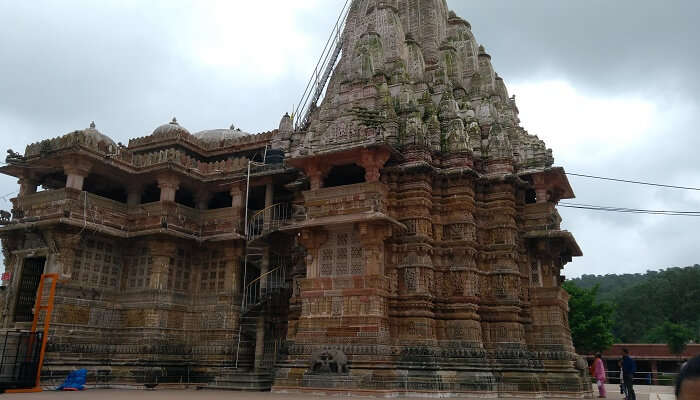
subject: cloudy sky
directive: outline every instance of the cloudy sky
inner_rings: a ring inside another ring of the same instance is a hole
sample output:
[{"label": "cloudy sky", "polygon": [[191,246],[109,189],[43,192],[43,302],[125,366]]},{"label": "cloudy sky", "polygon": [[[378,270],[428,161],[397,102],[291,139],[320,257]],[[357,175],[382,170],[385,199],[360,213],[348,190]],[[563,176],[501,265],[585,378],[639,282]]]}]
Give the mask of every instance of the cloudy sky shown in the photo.
[{"label": "cloudy sky", "polygon": [[[0,1],[0,152],[10,148],[23,151],[28,143],[87,127],[91,120],[117,142],[145,135],[174,116],[190,131],[236,125],[249,133],[275,129],[281,116],[296,103],[344,0],[178,1]],[[471,23],[478,41],[486,47],[497,70],[518,100],[523,126],[545,140],[554,151],[555,163],[572,172],[696,187],[700,187],[700,165],[696,154],[700,146],[700,77],[696,71],[700,62],[698,17],[700,1],[601,0],[447,0],[450,7]],[[630,215],[561,208],[565,228],[573,231],[585,255],[566,266],[565,275],[635,272],[700,263],[697,247],[700,217]],[[661,210],[700,211],[700,191],[674,190],[569,177],[579,203]],[[17,191],[16,180],[1,176],[0,196]],[[0,197],[0,209],[10,209],[10,203]]]}]

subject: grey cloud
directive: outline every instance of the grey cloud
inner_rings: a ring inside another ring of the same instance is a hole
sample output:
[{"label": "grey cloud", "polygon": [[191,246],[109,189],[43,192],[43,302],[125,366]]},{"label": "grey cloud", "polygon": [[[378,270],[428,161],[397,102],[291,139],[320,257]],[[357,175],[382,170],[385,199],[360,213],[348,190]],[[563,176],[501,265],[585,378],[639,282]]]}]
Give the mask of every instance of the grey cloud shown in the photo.
[{"label": "grey cloud", "polygon": [[[297,100],[309,76],[292,68],[275,77],[242,78],[223,69],[205,68],[183,49],[182,42],[208,23],[193,8],[207,5],[199,2],[102,2],[0,2],[0,134],[5,148],[23,149],[27,143],[86,127],[93,118],[100,130],[119,142],[146,134],[175,115],[190,131],[234,125],[253,132],[276,128],[281,115]],[[449,0],[450,7],[471,23],[476,36],[492,56],[495,68],[507,83],[565,79],[578,90],[600,97],[643,96],[664,109],[684,106],[680,119],[658,123],[660,131],[609,159],[561,159],[554,147],[556,162],[571,171],[683,184],[684,177],[699,176],[695,153],[700,144],[696,127],[700,125],[700,79],[695,71],[700,59],[696,40],[700,31],[694,19],[700,14],[700,3],[694,1],[600,0],[504,0],[484,1]],[[564,225],[574,232],[586,255],[567,266],[567,275],[644,270],[648,268],[697,263],[693,240],[695,219],[680,217],[642,217],[563,209]],[[570,178],[579,202],[645,208],[661,204],[669,209],[700,209],[697,197],[661,190]],[[344,0],[320,1],[316,9],[298,12],[298,28],[311,39],[312,53],[295,55],[313,66]],[[18,189],[14,179],[0,175],[0,196]],[[230,41],[255,40],[255,31],[247,37],[231,37]],[[279,38],[281,46],[293,46],[284,35]],[[259,49],[279,58],[278,49]],[[0,209],[9,207],[0,198]]]},{"label": "grey cloud", "polygon": [[700,88],[700,79],[694,71],[700,60],[700,53],[696,42],[700,29],[695,19],[700,13],[700,3],[690,0],[663,2],[648,0],[590,0],[586,1],[516,0],[499,0],[484,2],[453,0],[448,2],[453,10],[471,22],[476,37],[492,55],[495,67],[506,80],[526,80],[536,76],[555,73],[572,80],[584,83],[588,89],[609,93],[613,91],[629,91],[633,92],[670,87],[676,90],[693,92]]}]

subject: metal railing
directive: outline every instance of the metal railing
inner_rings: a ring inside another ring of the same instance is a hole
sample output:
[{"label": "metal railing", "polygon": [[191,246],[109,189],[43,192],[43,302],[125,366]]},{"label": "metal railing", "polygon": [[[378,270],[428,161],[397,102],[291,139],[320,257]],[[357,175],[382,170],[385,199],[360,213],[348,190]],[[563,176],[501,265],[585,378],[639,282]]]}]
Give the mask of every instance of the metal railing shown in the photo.
[{"label": "metal railing", "polygon": [[279,229],[288,223],[292,215],[292,209],[289,203],[279,203],[270,206],[258,211],[249,218],[247,228],[247,237],[248,241],[252,241],[266,234]]},{"label": "metal railing", "polygon": [[[647,371],[637,371],[633,377],[633,381],[634,385],[656,385],[669,386],[673,385],[678,374],[677,372]],[[619,384],[623,382],[619,371],[614,371],[610,370],[606,372],[606,383],[611,384]],[[592,379],[595,380],[594,376]]]},{"label": "metal railing", "polygon": [[41,350],[43,332],[13,331],[6,331],[2,340],[2,345],[0,357],[0,390],[20,388],[30,388],[35,386],[36,378]]},{"label": "metal railing", "polygon": [[310,115],[316,105],[324,90],[336,63],[342,49],[342,35],[350,8],[351,0],[346,0],[337,20],[326,43],[303,94],[293,113],[295,121],[295,131],[305,130],[308,127]]},{"label": "metal railing", "polygon": [[243,293],[243,300],[241,312],[243,315],[251,309],[260,304],[269,296],[280,291],[288,287],[286,280],[286,267],[280,266],[260,275],[260,276],[248,283],[245,287]]}]

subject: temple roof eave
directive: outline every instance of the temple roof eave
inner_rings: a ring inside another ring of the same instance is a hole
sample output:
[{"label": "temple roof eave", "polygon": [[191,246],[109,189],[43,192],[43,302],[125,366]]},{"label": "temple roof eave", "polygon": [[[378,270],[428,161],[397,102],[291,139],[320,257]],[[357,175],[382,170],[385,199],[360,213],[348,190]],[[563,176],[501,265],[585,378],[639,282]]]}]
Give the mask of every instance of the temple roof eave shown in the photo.
[{"label": "temple roof eave", "polygon": [[[214,182],[228,179],[239,178],[247,173],[245,167],[224,171],[216,171],[209,173],[203,173],[196,168],[185,166],[173,160],[168,160],[144,166],[135,166],[131,163],[116,157],[107,157],[91,148],[80,146],[73,147],[52,152],[48,155],[31,157],[21,164],[10,164],[0,167],[0,173],[20,178],[30,175],[36,175],[37,170],[47,173],[58,171],[63,169],[65,161],[68,157],[80,159],[84,159],[92,164],[93,168],[103,171],[124,180],[135,176],[139,177],[151,174],[156,174],[166,171],[171,171],[201,182]],[[290,170],[292,168],[282,168]]]},{"label": "temple roof eave", "polygon": [[328,216],[308,219],[297,223],[294,223],[280,229],[282,231],[295,231],[308,228],[336,225],[351,224],[363,222],[386,222],[404,232],[408,230],[406,225],[391,217],[381,212],[366,212],[335,216]]},{"label": "temple roof eave", "polygon": [[352,162],[354,155],[363,150],[378,150],[387,151],[391,159],[403,159],[402,154],[392,146],[387,143],[367,143],[349,147],[337,148],[326,150],[315,151],[308,154],[300,155],[292,155],[286,159],[287,164],[297,168],[303,168],[304,164],[309,161],[338,165],[347,162]]},{"label": "temple roof eave", "polygon": [[564,249],[566,249],[571,257],[578,257],[583,256],[582,251],[571,232],[564,230],[536,230],[525,233],[524,238],[527,240],[546,240],[550,242],[557,242],[561,244]]},{"label": "temple roof eave", "polygon": [[122,230],[87,221],[80,221],[69,218],[60,217],[36,221],[31,221],[7,224],[9,225],[0,226],[0,234],[15,231],[23,231],[34,228],[63,224],[64,225],[80,228],[84,227],[93,231],[119,238],[133,238],[156,235],[164,235],[176,237],[184,239],[193,239],[202,242],[210,241],[214,242],[230,240],[243,240],[246,238],[239,233],[233,232],[208,236],[196,236],[174,230],[167,228],[149,229],[132,232]]},{"label": "temple roof eave", "polygon": [[557,201],[561,199],[572,199],[576,197],[570,184],[566,173],[563,167],[556,166],[534,170],[527,170],[518,172],[518,176],[522,177],[540,175],[546,183],[547,187],[556,190],[557,194]]}]

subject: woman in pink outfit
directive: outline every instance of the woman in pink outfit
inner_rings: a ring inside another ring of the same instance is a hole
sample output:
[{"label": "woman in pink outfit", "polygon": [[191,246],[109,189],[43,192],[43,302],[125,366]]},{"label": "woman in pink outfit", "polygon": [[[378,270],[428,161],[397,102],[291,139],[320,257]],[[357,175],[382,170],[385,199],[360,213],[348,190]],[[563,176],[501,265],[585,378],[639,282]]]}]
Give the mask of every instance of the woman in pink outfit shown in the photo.
[{"label": "woman in pink outfit", "polygon": [[595,377],[599,392],[599,398],[606,398],[606,392],[605,385],[606,377],[604,364],[602,360],[602,356],[601,353],[597,353],[595,359],[593,363],[593,376]]}]

